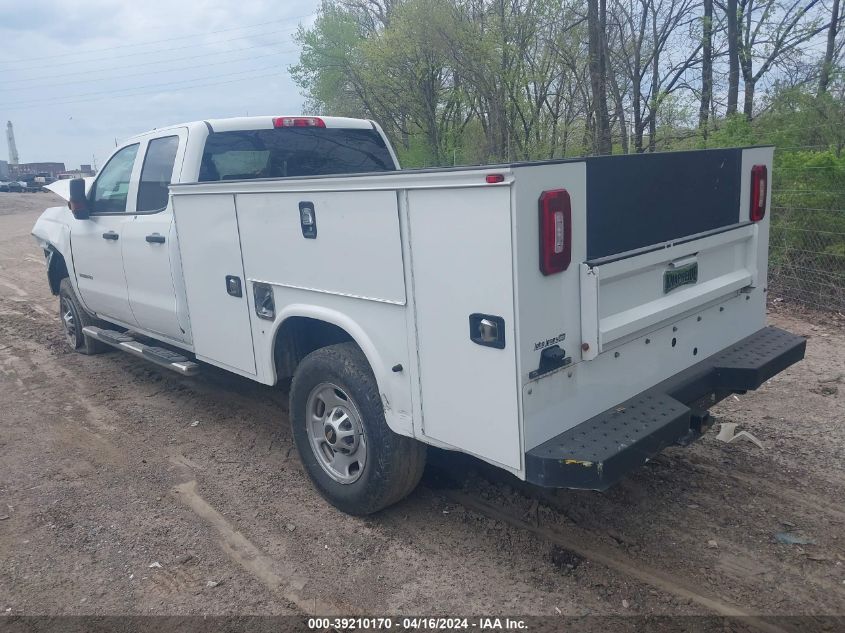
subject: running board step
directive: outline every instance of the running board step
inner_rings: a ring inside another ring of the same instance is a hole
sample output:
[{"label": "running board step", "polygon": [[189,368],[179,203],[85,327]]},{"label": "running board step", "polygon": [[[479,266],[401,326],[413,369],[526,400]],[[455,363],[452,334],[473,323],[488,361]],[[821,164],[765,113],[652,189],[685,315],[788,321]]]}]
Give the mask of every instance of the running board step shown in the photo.
[{"label": "running board step", "polygon": [[131,354],[145,359],[158,365],[186,376],[195,375],[200,371],[200,365],[177,352],[161,347],[146,345],[134,339],[131,335],[112,330],[108,330],[93,326],[83,327],[83,334],[93,339]]}]

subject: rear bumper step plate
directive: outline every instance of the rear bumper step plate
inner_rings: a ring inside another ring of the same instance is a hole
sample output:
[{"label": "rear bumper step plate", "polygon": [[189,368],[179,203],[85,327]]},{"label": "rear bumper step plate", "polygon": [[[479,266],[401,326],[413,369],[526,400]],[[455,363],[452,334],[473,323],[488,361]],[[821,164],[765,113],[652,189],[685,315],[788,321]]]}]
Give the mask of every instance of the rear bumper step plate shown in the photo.
[{"label": "rear bumper step plate", "polygon": [[757,389],[763,382],[805,357],[806,339],[774,327],[766,327],[648,390],[552,438],[526,453],[526,480],[539,486],[601,490],[606,489],[669,445],[688,442],[690,434],[699,427],[697,417],[702,413],[694,406],[705,397],[709,405],[733,393]]},{"label": "rear bumper step plate", "polygon": [[143,358],[160,366],[184,375],[194,375],[200,372],[200,365],[192,361],[177,352],[164,348],[144,344],[134,339],[131,335],[115,331],[92,326],[83,328],[83,333],[89,337],[136,356]]}]

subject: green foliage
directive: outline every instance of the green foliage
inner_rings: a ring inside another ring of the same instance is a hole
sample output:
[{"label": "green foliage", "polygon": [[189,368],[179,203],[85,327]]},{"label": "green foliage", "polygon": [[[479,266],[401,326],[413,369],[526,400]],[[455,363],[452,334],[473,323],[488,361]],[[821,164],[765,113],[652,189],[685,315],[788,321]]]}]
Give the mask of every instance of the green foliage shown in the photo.
[{"label": "green foliage", "polygon": [[300,62],[289,69],[294,80],[304,91],[308,98],[307,109],[316,113],[330,113],[337,116],[360,116],[364,111],[363,97],[351,71],[362,61],[361,46],[364,42],[359,24],[351,14],[326,3],[311,30],[300,27],[293,39],[301,46]]},{"label": "green foliage", "polygon": [[842,152],[845,136],[843,105],[828,94],[817,96],[795,89],[775,95],[766,113],[753,122],[755,142],[774,145],[776,149],[772,189],[771,244],[770,250],[771,273],[781,293],[823,307],[842,305],[845,301],[845,156]]},{"label": "green foliage", "polygon": [[[295,34],[301,49],[299,62],[289,70],[306,97],[308,111],[375,119],[384,127],[405,167],[424,167],[554,158],[590,154],[595,141],[584,0],[324,0],[314,25]],[[845,86],[840,66],[835,62],[830,87],[818,96],[811,74],[818,60],[807,61],[798,47],[778,59],[776,76],[793,87],[755,85],[753,119],[746,114],[710,117],[705,132],[699,128],[700,59],[690,47],[701,42],[701,12],[693,3],[636,4],[608,3],[608,45],[612,62],[608,83],[613,97],[614,153],[621,152],[633,119],[639,121],[633,139],[641,142],[654,117],[657,134],[642,145],[662,151],[698,148],[775,145],[772,199],[772,274],[776,284],[815,304],[845,303]],[[654,37],[649,29],[658,25],[676,24],[660,53],[663,66],[631,66],[633,59],[654,54]],[[627,25],[638,24],[644,10],[647,27],[640,43]],[[776,16],[770,15],[761,36],[777,31]],[[725,20],[713,19],[718,42]],[[713,92],[723,99],[724,87],[716,85]],[[632,80],[636,75],[640,79],[638,96]],[[623,113],[629,129],[621,129]],[[634,105],[642,106],[635,118]]]},{"label": "green foliage", "polygon": [[306,96],[306,108],[312,111],[378,119],[401,154],[412,164],[450,165],[457,161],[480,162],[549,158],[571,153],[570,148],[584,148],[575,134],[582,134],[586,95],[578,88],[584,77],[586,62],[582,55],[585,38],[580,16],[581,0],[561,4],[554,0],[403,0],[362,4],[345,0],[326,0],[312,29],[300,29],[295,38],[302,48],[299,63],[289,69]]},{"label": "green foliage", "polygon": [[748,146],[757,144],[756,135],[751,122],[747,120],[745,116],[741,114],[734,114],[719,122],[719,128],[710,135],[708,147],[731,147]]}]

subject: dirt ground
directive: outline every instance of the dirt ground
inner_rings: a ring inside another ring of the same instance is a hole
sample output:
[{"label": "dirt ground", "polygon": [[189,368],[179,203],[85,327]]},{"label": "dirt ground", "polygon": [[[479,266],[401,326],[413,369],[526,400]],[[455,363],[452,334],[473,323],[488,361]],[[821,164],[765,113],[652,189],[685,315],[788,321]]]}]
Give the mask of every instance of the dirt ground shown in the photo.
[{"label": "dirt ground", "polygon": [[[0,194],[0,613],[12,614],[495,614],[542,615],[713,614],[730,604],[751,615],[845,614],[845,328],[839,317],[802,313],[775,301],[770,322],[808,337],[807,358],[751,394],[729,398],[713,410],[718,422],[736,422],[762,440],[763,450],[749,442],[721,443],[713,430],[690,448],[671,448],[608,492],[539,491],[493,475],[472,460],[435,457],[440,464],[408,500],[369,519],[351,518],[331,508],[312,489],[293,449],[286,413],[287,393],[211,369],[189,380],[117,352],[87,358],[67,350],[57,318],[57,300],[48,292],[43,257],[29,234],[38,213],[56,200],[51,194]],[[805,544],[778,542],[778,533],[796,536]]]}]

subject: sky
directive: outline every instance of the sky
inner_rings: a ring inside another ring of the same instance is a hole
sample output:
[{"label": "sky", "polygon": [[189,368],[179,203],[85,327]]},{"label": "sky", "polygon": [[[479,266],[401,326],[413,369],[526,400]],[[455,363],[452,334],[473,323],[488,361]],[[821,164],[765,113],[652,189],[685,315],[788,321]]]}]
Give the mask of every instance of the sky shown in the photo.
[{"label": "sky", "polygon": [[9,160],[5,134],[6,122],[12,120],[20,162],[63,161],[69,169],[94,162],[100,167],[119,141],[135,134],[176,123],[213,118],[266,114],[296,114],[302,110],[304,98],[290,77],[288,67],[298,61],[298,48],[292,39],[299,24],[311,25],[320,0],[26,0],[0,0],[0,159]]}]

